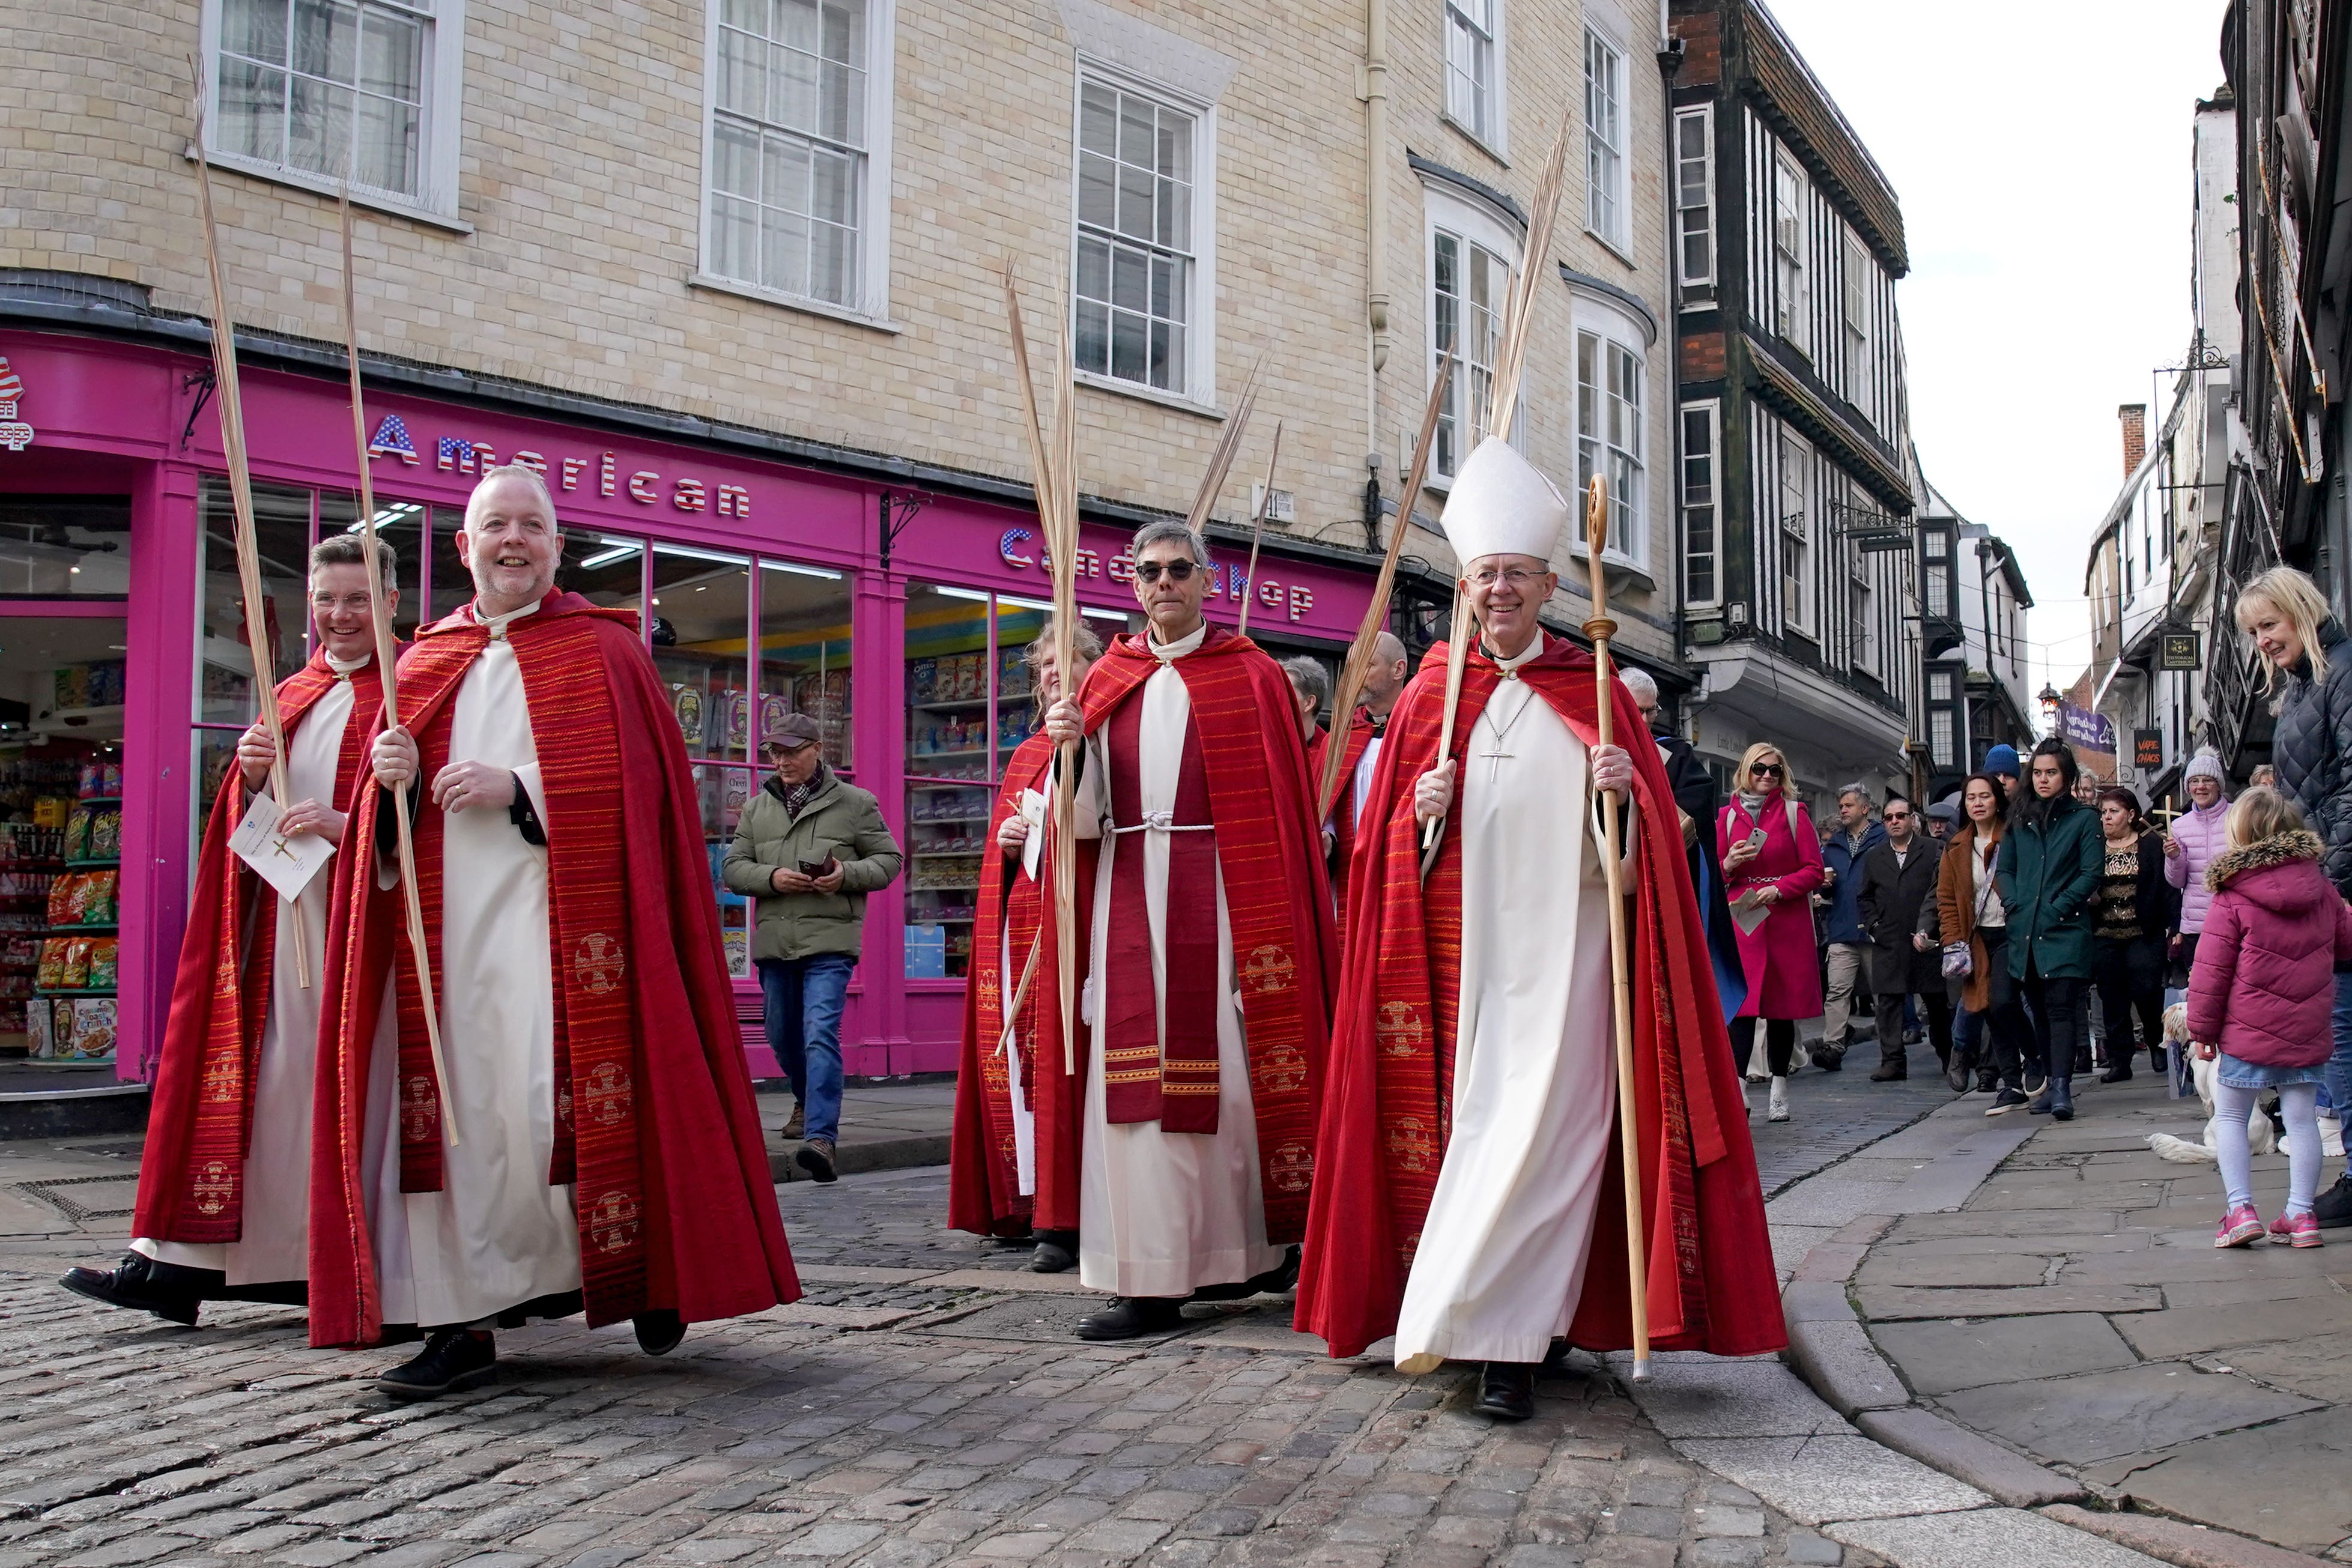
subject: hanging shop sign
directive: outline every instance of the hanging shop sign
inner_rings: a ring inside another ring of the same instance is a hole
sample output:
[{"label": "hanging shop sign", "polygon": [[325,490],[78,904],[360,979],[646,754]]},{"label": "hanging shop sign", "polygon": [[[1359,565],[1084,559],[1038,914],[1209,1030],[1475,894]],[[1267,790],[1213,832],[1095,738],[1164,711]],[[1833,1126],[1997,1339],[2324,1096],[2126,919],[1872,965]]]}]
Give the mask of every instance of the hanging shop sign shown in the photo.
[{"label": "hanging shop sign", "polygon": [[2162,632],[2159,642],[2158,666],[2161,671],[2195,672],[2202,668],[2200,634],[2194,631]]},{"label": "hanging shop sign", "polygon": [[35,441],[37,433],[31,425],[18,418],[18,404],[24,395],[24,384],[5,356],[0,356],[0,446],[13,453],[21,452]]},{"label": "hanging shop sign", "polygon": [[2147,771],[2160,771],[2164,765],[2164,738],[2162,729],[2140,728],[2134,731],[2134,763],[2137,768]]}]

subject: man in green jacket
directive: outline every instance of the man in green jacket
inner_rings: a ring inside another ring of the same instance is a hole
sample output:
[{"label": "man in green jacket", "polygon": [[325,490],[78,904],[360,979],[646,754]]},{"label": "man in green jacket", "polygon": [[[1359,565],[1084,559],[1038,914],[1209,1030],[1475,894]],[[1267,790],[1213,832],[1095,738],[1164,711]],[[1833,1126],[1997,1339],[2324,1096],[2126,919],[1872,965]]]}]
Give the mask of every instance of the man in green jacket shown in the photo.
[{"label": "man in green jacket", "polygon": [[767,1041],[788,1076],[797,1103],[783,1135],[805,1138],[794,1162],[821,1183],[835,1180],[835,1154],[843,1079],[839,1030],[847,984],[859,955],[866,898],[898,875],[903,858],[872,793],[843,782],[821,759],[819,722],[803,714],[783,717],[763,745],[776,773],[744,806],[721,870],[727,888],[757,900],[752,955],[761,979]]}]

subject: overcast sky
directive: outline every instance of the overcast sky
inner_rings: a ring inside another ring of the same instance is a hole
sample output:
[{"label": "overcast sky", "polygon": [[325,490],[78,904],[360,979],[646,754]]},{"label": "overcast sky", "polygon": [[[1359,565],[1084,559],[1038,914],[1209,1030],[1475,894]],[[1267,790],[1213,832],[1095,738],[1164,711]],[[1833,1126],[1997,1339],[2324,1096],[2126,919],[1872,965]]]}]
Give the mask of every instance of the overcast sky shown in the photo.
[{"label": "overcast sky", "polygon": [[1985,0],[1961,7],[1909,0],[1765,0],[1889,177],[1901,199],[1912,269],[1897,291],[1906,344],[1912,425],[1926,476],[1969,520],[1988,525],[2017,549],[2035,598],[2033,690],[2048,677],[2063,691],[2085,664],[2090,643],[2082,582],[2089,536],[2123,482],[2118,404],[2158,402],[2150,371],[2180,362],[2189,336],[2190,120],[2195,102],[2219,87],[2222,0]]}]

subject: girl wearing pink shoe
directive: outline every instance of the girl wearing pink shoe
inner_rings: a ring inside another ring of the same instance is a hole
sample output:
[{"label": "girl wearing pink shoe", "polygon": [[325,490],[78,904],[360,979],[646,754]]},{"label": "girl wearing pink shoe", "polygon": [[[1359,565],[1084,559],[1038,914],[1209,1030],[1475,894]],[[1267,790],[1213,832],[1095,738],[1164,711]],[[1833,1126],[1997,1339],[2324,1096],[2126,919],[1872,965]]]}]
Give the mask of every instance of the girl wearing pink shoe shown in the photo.
[{"label": "girl wearing pink shoe", "polygon": [[2320,870],[2322,845],[2299,810],[2271,788],[2255,787],[2244,792],[2227,812],[2227,851],[2208,868],[2205,881],[2213,894],[2195,953],[2187,1005],[2187,1026],[2201,1060],[2220,1059],[2214,1084],[2217,1151],[2228,1206],[2215,1239],[2217,1249],[2247,1246],[2266,1233],[2253,1205],[2247,1121],[2263,1089],[2277,1089],[2290,1142],[2289,1194],[2284,1213],[2267,1228],[2271,1241],[2298,1247],[2319,1247],[2322,1238],[2312,1210],[2321,1160],[2315,1113],[2317,1091],[2333,1046],[2331,1014],[2336,965],[2352,961],[2352,910]]}]

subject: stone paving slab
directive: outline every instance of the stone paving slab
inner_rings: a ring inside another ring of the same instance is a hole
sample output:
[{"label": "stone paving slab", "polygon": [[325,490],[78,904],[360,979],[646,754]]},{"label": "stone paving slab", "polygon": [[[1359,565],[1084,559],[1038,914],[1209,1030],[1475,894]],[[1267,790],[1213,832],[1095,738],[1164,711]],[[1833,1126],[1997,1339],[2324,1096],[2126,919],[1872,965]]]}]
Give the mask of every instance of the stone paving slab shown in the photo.
[{"label": "stone paving slab", "polygon": [[[2339,1410],[2327,1410],[2168,1448],[2160,1452],[2130,1456],[2087,1468],[2086,1476],[2165,1511],[2227,1524],[2280,1545],[2309,1552],[2325,1552],[2352,1536],[2352,1433]],[[2261,1477],[2260,1488],[2249,1490],[2245,1478]]]},{"label": "stone paving slab", "polygon": [[1833,1540],[1877,1553],[1900,1568],[2165,1568],[2162,1560],[2071,1529],[2030,1511],[2001,1509],[1831,1525],[1824,1531]]},{"label": "stone paving slab", "polygon": [[2069,1313],[1969,1321],[1893,1322],[1874,1323],[1869,1335],[1901,1372],[1906,1382],[1918,1394],[1933,1396],[1991,1385],[2016,1383],[2136,1365],[2137,1357],[2105,1317],[2096,1313]]},{"label": "stone paving slab", "polygon": [[2352,1405],[2352,1344],[2302,1339],[2268,1344],[2236,1346],[2226,1352],[2196,1358],[2210,1370],[2232,1370],[2263,1385],[2336,1406]]},{"label": "stone paving slab", "polygon": [[1942,1396],[1936,1402],[1963,1425],[1992,1434],[2048,1459],[2080,1465],[2290,1416],[2315,1407],[2315,1402],[2263,1389],[2240,1377],[2200,1372],[2185,1363],[2160,1363],[2066,1378],[1994,1385]]},{"label": "stone paving slab", "polygon": [[1856,1434],[1808,1437],[1685,1439],[1675,1443],[1675,1450],[1752,1491],[1780,1511],[1807,1524],[1984,1508],[1992,1500],[1980,1491]]},{"label": "stone paving slab", "polygon": [[1653,1424],[1668,1438],[1782,1436],[1799,1437],[1827,1433],[1850,1433],[1853,1428],[1778,1360],[1733,1361],[1710,1359],[1705,1361],[1654,1364],[1650,1383],[1637,1391],[1638,1401]]},{"label": "stone paving slab", "polygon": [[2117,1321],[2117,1328],[2143,1357],[2158,1358],[2270,1342],[2313,1332],[2319,1318],[2340,1317],[2339,1310],[2299,1297],[2282,1301],[2260,1299],[2223,1305],[2172,1308],[2162,1312],[2139,1313]]},{"label": "stone paving slab", "polygon": [[2086,1284],[2008,1288],[1930,1290],[1895,1286],[1858,1285],[1853,1295],[1863,1316],[1875,1322],[1904,1319],[2003,1316],[2093,1312],[2122,1313],[2151,1313],[2164,1307],[2161,1292],[2151,1287]]}]

